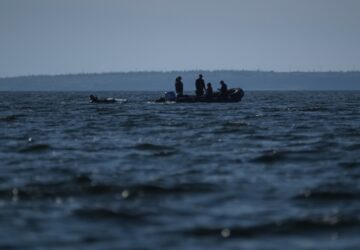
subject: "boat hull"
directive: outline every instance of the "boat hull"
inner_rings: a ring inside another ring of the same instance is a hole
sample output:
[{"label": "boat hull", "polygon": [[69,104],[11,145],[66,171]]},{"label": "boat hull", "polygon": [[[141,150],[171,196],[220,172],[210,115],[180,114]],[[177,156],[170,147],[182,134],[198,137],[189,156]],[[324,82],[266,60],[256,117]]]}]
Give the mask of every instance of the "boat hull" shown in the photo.
[{"label": "boat hull", "polygon": [[210,98],[204,96],[200,97],[187,95],[177,97],[173,100],[169,100],[164,97],[159,98],[154,102],[160,103],[172,101],[172,102],[181,103],[231,103],[240,102],[244,95],[244,91],[240,88],[234,88],[236,89],[231,89],[228,91],[228,95],[225,97],[222,96],[218,93],[214,93],[214,97]]}]

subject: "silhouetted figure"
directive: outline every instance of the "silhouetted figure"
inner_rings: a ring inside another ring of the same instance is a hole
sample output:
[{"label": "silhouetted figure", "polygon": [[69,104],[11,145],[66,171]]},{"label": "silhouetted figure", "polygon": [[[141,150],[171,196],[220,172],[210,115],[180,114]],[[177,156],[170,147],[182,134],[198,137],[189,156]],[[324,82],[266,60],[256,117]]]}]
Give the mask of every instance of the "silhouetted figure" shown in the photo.
[{"label": "silhouetted figure", "polygon": [[202,77],[203,77],[201,73],[195,83],[196,89],[196,96],[199,97],[200,97],[204,95],[205,87],[205,82]]},{"label": "silhouetted figure", "polygon": [[[91,95],[89,96],[90,102],[95,103],[113,103],[117,101],[115,98],[98,98],[98,97],[94,95]],[[126,100],[125,101],[126,103]]]},{"label": "silhouetted figure", "polygon": [[206,98],[211,99],[212,99],[213,95],[213,89],[210,82],[207,84],[206,93]]},{"label": "silhouetted figure", "polygon": [[89,96],[90,102],[97,102],[98,101],[98,97],[93,95],[91,95]]},{"label": "silhouetted figure", "polygon": [[175,83],[175,89],[177,97],[179,97],[183,96],[183,84],[181,80],[182,79],[180,76],[176,78]]},{"label": "silhouetted figure", "polygon": [[221,86],[220,90],[219,88],[221,98],[222,98],[226,99],[228,95],[228,91],[227,86],[224,81],[221,80],[220,82]]}]

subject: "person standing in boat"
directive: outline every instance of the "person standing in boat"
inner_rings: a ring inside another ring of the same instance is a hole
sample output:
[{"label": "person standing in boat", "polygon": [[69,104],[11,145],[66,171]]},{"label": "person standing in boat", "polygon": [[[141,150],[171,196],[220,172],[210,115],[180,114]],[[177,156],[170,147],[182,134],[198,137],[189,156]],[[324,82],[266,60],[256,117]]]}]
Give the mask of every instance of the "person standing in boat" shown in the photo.
[{"label": "person standing in boat", "polygon": [[221,98],[226,99],[228,95],[228,91],[227,86],[223,80],[220,81],[221,88],[219,89],[218,89],[220,93]]},{"label": "person standing in boat", "polygon": [[213,95],[213,89],[211,84],[210,81],[207,85],[206,92],[206,98],[208,99],[212,99]]},{"label": "person standing in boat", "polygon": [[200,97],[204,95],[204,91],[206,90],[205,87],[205,80],[204,82],[202,74],[199,74],[199,78],[197,79],[195,83],[196,91],[196,96],[199,97]]},{"label": "person standing in boat", "polygon": [[182,79],[180,75],[179,77],[176,78],[175,83],[175,89],[177,97],[179,97],[183,96],[183,84],[181,80]]}]

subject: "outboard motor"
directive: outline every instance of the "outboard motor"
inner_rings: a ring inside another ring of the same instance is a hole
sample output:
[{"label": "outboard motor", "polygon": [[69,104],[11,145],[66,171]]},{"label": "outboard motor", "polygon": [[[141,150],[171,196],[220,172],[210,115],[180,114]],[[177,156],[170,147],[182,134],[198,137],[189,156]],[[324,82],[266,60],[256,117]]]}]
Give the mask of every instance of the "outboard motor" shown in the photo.
[{"label": "outboard motor", "polygon": [[240,101],[244,95],[244,91],[240,88],[233,88],[235,89],[230,89],[228,92],[230,99],[234,101]]},{"label": "outboard motor", "polygon": [[172,91],[170,92],[165,92],[165,101],[173,102],[176,101],[176,94]]}]

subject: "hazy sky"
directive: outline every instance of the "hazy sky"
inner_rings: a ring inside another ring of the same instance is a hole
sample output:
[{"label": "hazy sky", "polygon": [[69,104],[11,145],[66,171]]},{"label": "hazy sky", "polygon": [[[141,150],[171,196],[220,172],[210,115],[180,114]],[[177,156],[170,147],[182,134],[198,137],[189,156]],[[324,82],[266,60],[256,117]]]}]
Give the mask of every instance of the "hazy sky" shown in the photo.
[{"label": "hazy sky", "polygon": [[360,0],[0,0],[0,76],[95,72],[151,70],[226,69],[270,70],[281,71],[304,70],[360,70]]}]

